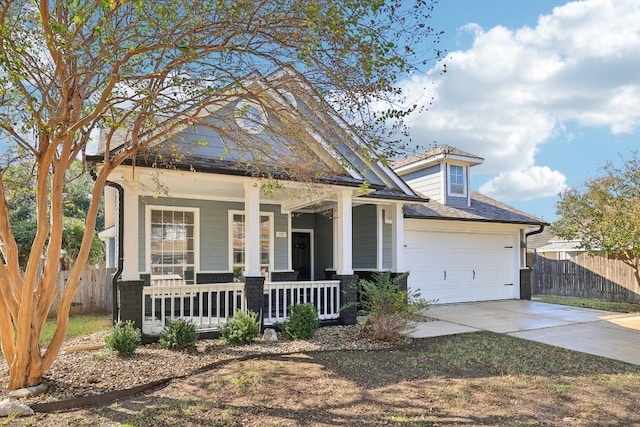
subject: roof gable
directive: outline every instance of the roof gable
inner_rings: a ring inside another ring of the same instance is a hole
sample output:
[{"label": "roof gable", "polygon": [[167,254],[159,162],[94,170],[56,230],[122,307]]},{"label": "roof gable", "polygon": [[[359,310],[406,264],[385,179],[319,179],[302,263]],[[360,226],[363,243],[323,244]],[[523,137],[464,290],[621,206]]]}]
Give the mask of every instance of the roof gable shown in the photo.
[{"label": "roof gable", "polygon": [[[269,76],[254,73],[241,85],[243,89],[211,102],[201,113],[187,121],[158,142],[152,144],[141,157],[147,164],[158,163],[158,157],[173,166],[213,172],[234,174],[261,171],[284,178],[288,176],[297,180],[304,171],[312,179],[367,183],[375,188],[391,188],[411,197],[418,197],[395,173],[374,156],[363,154],[371,152],[366,143],[334,110],[318,98],[305,81],[284,69]],[[129,137],[130,129],[124,129],[114,139],[120,147]]]}]

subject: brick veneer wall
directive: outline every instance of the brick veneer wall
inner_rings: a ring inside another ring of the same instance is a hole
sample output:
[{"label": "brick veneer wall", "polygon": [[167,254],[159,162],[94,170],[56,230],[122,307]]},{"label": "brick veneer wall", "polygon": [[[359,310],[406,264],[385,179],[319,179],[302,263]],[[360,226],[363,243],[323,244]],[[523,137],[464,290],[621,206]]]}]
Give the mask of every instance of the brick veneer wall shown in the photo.
[{"label": "brick veneer wall", "polygon": [[221,283],[229,283],[233,282],[234,276],[234,272],[216,272],[212,273],[196,273],[196,284]]},{"label": "brick veneer wall", "polygon": [[129,320],[133,321],[135,328],[142,329],[142,290],[145,285],[145,280],[133,280],[131,281],[118,281],[118,293],[120,312],[120,320],[124,321]]},{"label": "brick veneer wall", "polygon": [[358,309],[357,305],[358,299],[358,274],[348,275],[339,275],[333,275],[332,280],[340,280],[341,306],[345,306],[348,305],[348,307],[341,310],[340,315],[340,321],[346,325],[351,325],[356,323],[356,316]]}]

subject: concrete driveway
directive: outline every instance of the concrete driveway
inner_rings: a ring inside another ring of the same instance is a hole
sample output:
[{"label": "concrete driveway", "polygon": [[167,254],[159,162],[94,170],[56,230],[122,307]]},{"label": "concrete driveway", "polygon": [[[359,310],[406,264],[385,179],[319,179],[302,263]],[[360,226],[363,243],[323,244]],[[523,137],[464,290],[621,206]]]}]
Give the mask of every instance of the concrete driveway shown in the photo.
[{"label": "concrete driveway", "polygon": [[424,314],[436,320],[418,324],[416,330],[409,335],[419,338],[486,330],[583,352],[640,365],[640,314],[618,314],[604,311],[522,300],[493,301],[434,305]]}]

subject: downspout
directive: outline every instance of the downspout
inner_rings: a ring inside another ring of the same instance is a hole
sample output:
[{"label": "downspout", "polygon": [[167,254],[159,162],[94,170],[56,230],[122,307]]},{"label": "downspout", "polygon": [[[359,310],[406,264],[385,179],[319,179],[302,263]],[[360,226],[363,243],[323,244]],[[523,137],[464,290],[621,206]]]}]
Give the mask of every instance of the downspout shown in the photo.
[{"label": "downspout", "polygon": [[542,224],[538,230],[536,230],[529,232],[525,234],[525,250],[527,247],[527,241],[528,237],[532,235],[536,235],[541,233],[544,231],[546,224]]},{"label": "downspout", "polygon": [[[118,249],[118,258],[117,269],[112,278],[112,318],[114,325],[119,319],[119,308],[117,294],[118,287],[117,284],[120,277],[123,271],[124,261],[124,242],[122,236],[122,232],[124,229],[124,188],[119,184],[112,181],[106,180],[104,184],[115,189],[118,191],[118,214],[117,227]],[[92,169],[90,173],[95,182],[97,176],[95,170]]]},{"label": "downspout", "polygon": [[539,234],[543,232],[545,228],[545,224],[542,224],[538,230],[536,230],[529,232],[525,234],[525,244],[529,236]]}]

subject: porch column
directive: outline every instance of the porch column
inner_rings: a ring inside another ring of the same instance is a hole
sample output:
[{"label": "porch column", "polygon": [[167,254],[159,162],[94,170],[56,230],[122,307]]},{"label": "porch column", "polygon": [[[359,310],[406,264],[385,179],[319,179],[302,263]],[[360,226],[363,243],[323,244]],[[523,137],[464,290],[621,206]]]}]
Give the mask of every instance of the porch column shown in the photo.
[{"label": "porch column", "polygon": [[[123,184],[124,192],[124,201],[118,201],[124,204],[124,214],[126,226],[126,230],[118,230],[116,237],[124,238],[124,244],[123,271],[121,280],[127,281],[140,279],[140,266],[144,272],[147,268],[147,265],[139,266],[139,199],[138,183],[132,175],[131,178],[127,178]],[[117,255],[119,258],[122,254]]]},{"label": "porch column", "polygon": [[396,203],[391,207],[392,215],[392,272],[404,272],[404,258],[403,254],[404,250],[404,226],[403,203]]},{"label": "porch column", "polygon": [[335,222],[337,233],[337,275],[353,275],[352,258],[352,202],[350,190],[343,190],[338,195],[338,202],[337,217]]},{"label": "porch column", "polygon": [[254,182],[244,184],[245,196],[245,276],[250,277],[256,277],[261,276],[260,261],[260,187]]}]

